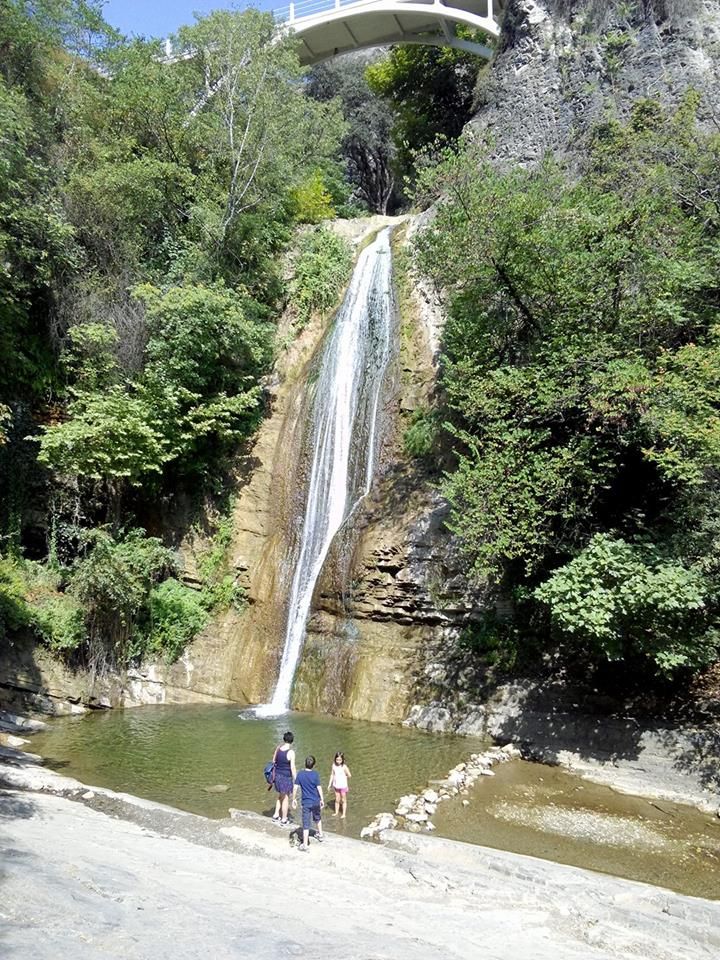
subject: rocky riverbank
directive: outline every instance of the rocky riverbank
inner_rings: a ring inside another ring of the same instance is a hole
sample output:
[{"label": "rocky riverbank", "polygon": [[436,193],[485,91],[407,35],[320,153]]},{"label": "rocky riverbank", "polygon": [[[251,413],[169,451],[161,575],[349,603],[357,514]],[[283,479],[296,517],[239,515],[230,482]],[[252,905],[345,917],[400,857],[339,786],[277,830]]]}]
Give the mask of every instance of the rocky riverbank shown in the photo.
[{"label": "rocky riverbank", "polygon": [[0,923],[4,957],[49,960],[62,955],[101,960],[122,956],[124,960],[251,957],[260,960],[302,955],[313,960],[337,955],[366,960],[484,957],[499,960],[528,956],[536,960],[606,960],[635,956],[664,960],[714,958],[720,948],[720,904],[676,895],[664,890],[524,857],[425,836],[384,831],[381,845],[333,836],[304,855],[290,849],[286,834],[260,816],[238,813],[224,821],[212,821],[107,790],[88,787],[47,770],[18,751],[8,748],[0,766],[0,807],[4,850]]}]

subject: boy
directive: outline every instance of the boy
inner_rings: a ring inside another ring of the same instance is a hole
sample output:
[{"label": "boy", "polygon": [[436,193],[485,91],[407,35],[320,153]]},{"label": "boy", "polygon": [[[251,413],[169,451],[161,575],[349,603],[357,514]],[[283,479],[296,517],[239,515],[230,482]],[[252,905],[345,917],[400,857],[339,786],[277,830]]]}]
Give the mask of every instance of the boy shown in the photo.
[{"label": "boy", "polygon": [[292,805],[294,810],[297,806],[297,793],[299,787],[302,795],[302,815],[303,841],[298,850],[307,851],[309,847],[309,834],[311,819],[316,825],[316,838],[319,842],[324,840],[321,819],[321,809],[324,805],[323,791],[318,773],[314,768],[316,760],[314,756],[310,755],[305,759],[305,769],[298,773],[294,782]]}]

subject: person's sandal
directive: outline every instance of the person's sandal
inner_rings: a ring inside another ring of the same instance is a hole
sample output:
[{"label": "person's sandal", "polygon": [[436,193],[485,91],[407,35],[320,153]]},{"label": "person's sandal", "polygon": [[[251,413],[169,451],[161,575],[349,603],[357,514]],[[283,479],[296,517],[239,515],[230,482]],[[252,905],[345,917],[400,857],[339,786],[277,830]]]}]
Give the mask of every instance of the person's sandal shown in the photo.
[{"label": "person's sandal", "polygon": [[316,832],[315,839],[319,842],[324,842],[325,836],[324,838],[324,834],[317,834]]},{"label": "person's sandal", "polygon": [[296,848],[300,851],[304,852],[308,852],[309,848],[310,847],[303,844],[301,844]]}]

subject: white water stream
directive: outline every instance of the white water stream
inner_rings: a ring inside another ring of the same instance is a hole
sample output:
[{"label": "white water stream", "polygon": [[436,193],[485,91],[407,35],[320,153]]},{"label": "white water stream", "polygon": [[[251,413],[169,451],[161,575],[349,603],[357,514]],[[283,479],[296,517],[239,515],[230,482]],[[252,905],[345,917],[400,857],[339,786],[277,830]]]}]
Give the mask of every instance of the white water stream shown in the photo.
[{"label": "white water stream", "polygon": [[378,439],[378,411],[383,381],[390,356],[391,330],[394,319],[394,307],[391,285],[390,229],[384,229],[359,256],[348,290],[323,353],[309,421],[311,456],[308,490],[299,551],[291,588],[284,647],[278,679],[271,701],[256,708],[256,716],[271,716],[283,713],[289,709],[292,684],[301,653],[315,585],[335,535],[370,489],[377,455]]}]

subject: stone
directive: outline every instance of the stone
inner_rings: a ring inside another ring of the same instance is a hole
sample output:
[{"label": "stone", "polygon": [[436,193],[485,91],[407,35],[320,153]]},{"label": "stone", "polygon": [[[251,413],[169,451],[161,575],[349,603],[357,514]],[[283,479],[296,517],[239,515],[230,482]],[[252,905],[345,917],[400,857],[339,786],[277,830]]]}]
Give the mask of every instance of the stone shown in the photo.
[{"label": "stone", "polygon": [[406,820],[412,823],[423,823],[427,821],[428,817],[427,813],[423,812],[411,812],[406,816]]},{"label": "stone", "polygon": [[439,794],[435,790],[431,789],[426,789],[423,794],[423,799],[428,803],[432,804],[437,803],[439,798]]},{"label": "stone", "polygon": [[433,803],[429,803],[425,802],[425,811],[428,815],[432,815],[436,812],[437,808],[437,804]]},{"label": "stone", "polygon": [[81,794],[82,799],[87,800],[89,800],[94,799],[95,795],[94,791],[89,790]]},{"label": "stone", "polygon": [[462,802],[463,807],[465,807],[469,806],[470,802],[468,799],[463,799]]},{"label": "stone", "polygon": [[225,792],[230,789],[228,784],[216,784],[211,786],[203,787],[203,791],[207,793],[213,794],[217,794]]},{"label": "stone", "polygon": [[16,736],[12,734],[5,734],[0,737],[0,743],[10,747],[21,748],[30,742],[28,739]]},{"label": "stone", "polygon": [[385,812],[379,814],[365,827],[363,827],[360,834],[361,838],[375,838],[380,833],[385,830],[394,829],[398,824],[397,819],[390,813]]}]

